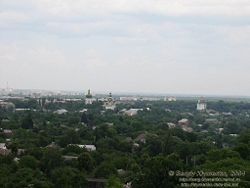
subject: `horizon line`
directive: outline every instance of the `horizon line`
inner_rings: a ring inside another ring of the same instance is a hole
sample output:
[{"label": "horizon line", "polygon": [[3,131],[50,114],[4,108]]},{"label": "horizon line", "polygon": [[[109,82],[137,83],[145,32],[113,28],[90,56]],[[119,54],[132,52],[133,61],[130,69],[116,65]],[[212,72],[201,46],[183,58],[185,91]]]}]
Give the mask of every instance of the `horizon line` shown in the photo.
[{"label": "horizon line", "polygon": [[[223,98],[221,97],[232,98],[250,98],[250,95],[234,94],[216,94],[188,93],[189,94],[182,93],[184,94],[178,93],[174,93],[160,92],[134,91],[108,91],[94,90],[90,90],[95,92],[93,93],[97,95],[102,95],[107,94],[111,92],[114,95],[136,95],[152,96],[156,96],[158,97],[163,96],[184,97],[216,97]],[[80,92],[85,93],[87,92],[89,88],[84,90],[57,89],[42,89],[32,88],[34,89],[26,88],[7,88],[8,89],[15,90],[35,91],[57,92]],[[7,89],[6,88],[0,88],[0,90],[5,90]]]}]

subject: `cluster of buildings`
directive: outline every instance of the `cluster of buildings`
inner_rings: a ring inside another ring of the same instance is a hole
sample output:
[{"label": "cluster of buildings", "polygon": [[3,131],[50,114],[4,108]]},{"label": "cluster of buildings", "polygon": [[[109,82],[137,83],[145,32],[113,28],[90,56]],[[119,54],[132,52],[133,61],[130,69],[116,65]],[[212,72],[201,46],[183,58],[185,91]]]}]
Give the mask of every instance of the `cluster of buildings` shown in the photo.
[{"label": "cluster of buildings", "polygon": [[99,101],[103,102],[103,105],[106,110],[114,110],[116,108],[116,104],[117,104],[113,97],[112,98],[112,93],[108,93],[110,94],[105,98],[98,99],[94,98],[90,90],[88,90],[88,92],[85,96],[85,103],[86,105],[90,105],[94,103],[95,102]]},{"label": "cluster of buildings", "polygon": [[[167,96],[163,98],[158,96],[152,96],[154,97],[146,96],[119,96],[121,97],[117,98],[116,102],[118,101],[122,103],[123,102],[130,103],[128,102],[145,101],[160,101],[162,100],[168,102],[173,102],[177,101],[176,97],[172,96]],[[90,90],[88,90],[87,94],[85,96],[85,104],[91,104],[97,101],[107,102],[110,103],[105,106],[112,106],[114,106],[110,104],[113,103],[114,103],[114,98],[113,98],[111,93],[109,93],[109,96],[105,98],[98,98],[98,99],[93,96]],[[108,108],[110,107],[106,107]]]},{"label": "cluster of buildings", "polygon": [[[170,129],[175,128],[177,126],[179,126],[183,131],[187,132],[191,132],[194,130],[190,127],[190,123],[189,119],[185,118],[180,119],[177,123],[178,124],[176,124],[172,122],[168,122],[167,124]],[[206,112],[207,108],[207,105],[205,100],[204,97],[200,97],[198,100],[197,104],[196,109],[198,112]],[[206,120],[209,121],[210,121],[210,119]],[[188,114],[191,115],[192,117],[192,114]]]},{"label": "cluster of buildings", "polygon": [[164,101],[170,102],[174,102],[177,101],[176,97],[171,96],[169,97],[164,97]]}]

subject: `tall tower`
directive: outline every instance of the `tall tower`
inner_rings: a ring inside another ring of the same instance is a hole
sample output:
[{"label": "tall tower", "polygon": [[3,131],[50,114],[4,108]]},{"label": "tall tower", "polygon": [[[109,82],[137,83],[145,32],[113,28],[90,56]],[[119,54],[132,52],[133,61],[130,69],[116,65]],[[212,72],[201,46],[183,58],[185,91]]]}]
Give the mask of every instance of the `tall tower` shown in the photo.
[{"label": "tall tower", "polygon": [[86,96],[85,101],[86,106],[88,104],[92,104],[94,100],[93,99],[90,89],[89,89],[87,95],[86,93],[85,98]]},{"label": "tall tower", "polygon": [[114,110],[116,108],[116,104],[112,96],[112,92],[111,94],[110,92],[106,102],[104,104],[105,109],[108,110]]},{"label": "tall tower", "polygon": [[90,90],[89,88],[87,95],[86,93],[86,98],[92,98],[92,95]]},{"label": "tall tower", "polygon": [[113,102],[112,93],[110,91],[108,98],[108,102]]},{"label": "tall tower", "polygon": [[204,112],[206,111],[207,105],[205,100],[204,97],[200,97],[199,101],[198,99],[197,107],[197,111]]}]

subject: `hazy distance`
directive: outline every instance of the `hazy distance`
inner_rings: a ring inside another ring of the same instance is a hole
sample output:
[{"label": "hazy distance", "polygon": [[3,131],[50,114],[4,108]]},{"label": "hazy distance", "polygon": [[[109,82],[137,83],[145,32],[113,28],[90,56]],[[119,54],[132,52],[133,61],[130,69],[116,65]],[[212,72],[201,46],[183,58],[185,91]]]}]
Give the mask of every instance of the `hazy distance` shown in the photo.
[{"label": "hazy distance", "polygon": [[249,75],[250,65],[250,2],[243,0],[234,0],[230,1],[224,0],[191,0],[187,1],[165,0],[110,0],[106,1],[96,0],[60,0],[56,1],[42,0],[10,0],[0,0],[0,88],[5,88],[8,82],[9,87],[31,89],[66,90],[86,90],[90,88],[95,91],[104,91],[158,93],[221,95],[250,95]]}]

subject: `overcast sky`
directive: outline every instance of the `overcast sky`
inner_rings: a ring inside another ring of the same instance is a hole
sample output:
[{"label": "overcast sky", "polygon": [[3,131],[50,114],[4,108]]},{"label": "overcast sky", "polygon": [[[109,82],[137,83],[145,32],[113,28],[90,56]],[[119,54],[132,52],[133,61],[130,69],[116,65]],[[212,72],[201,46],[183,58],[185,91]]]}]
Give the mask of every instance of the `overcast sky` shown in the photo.
[{"label": "overcast sky", "polygon": [[95,0],[0,0],[0,88],[5,88],[8,81],[10,87],[16,88],[39,89],[86,90],[90,88],[95,91],[167,93],[188,94],[250,95],[250,0],[244,0]]}]

